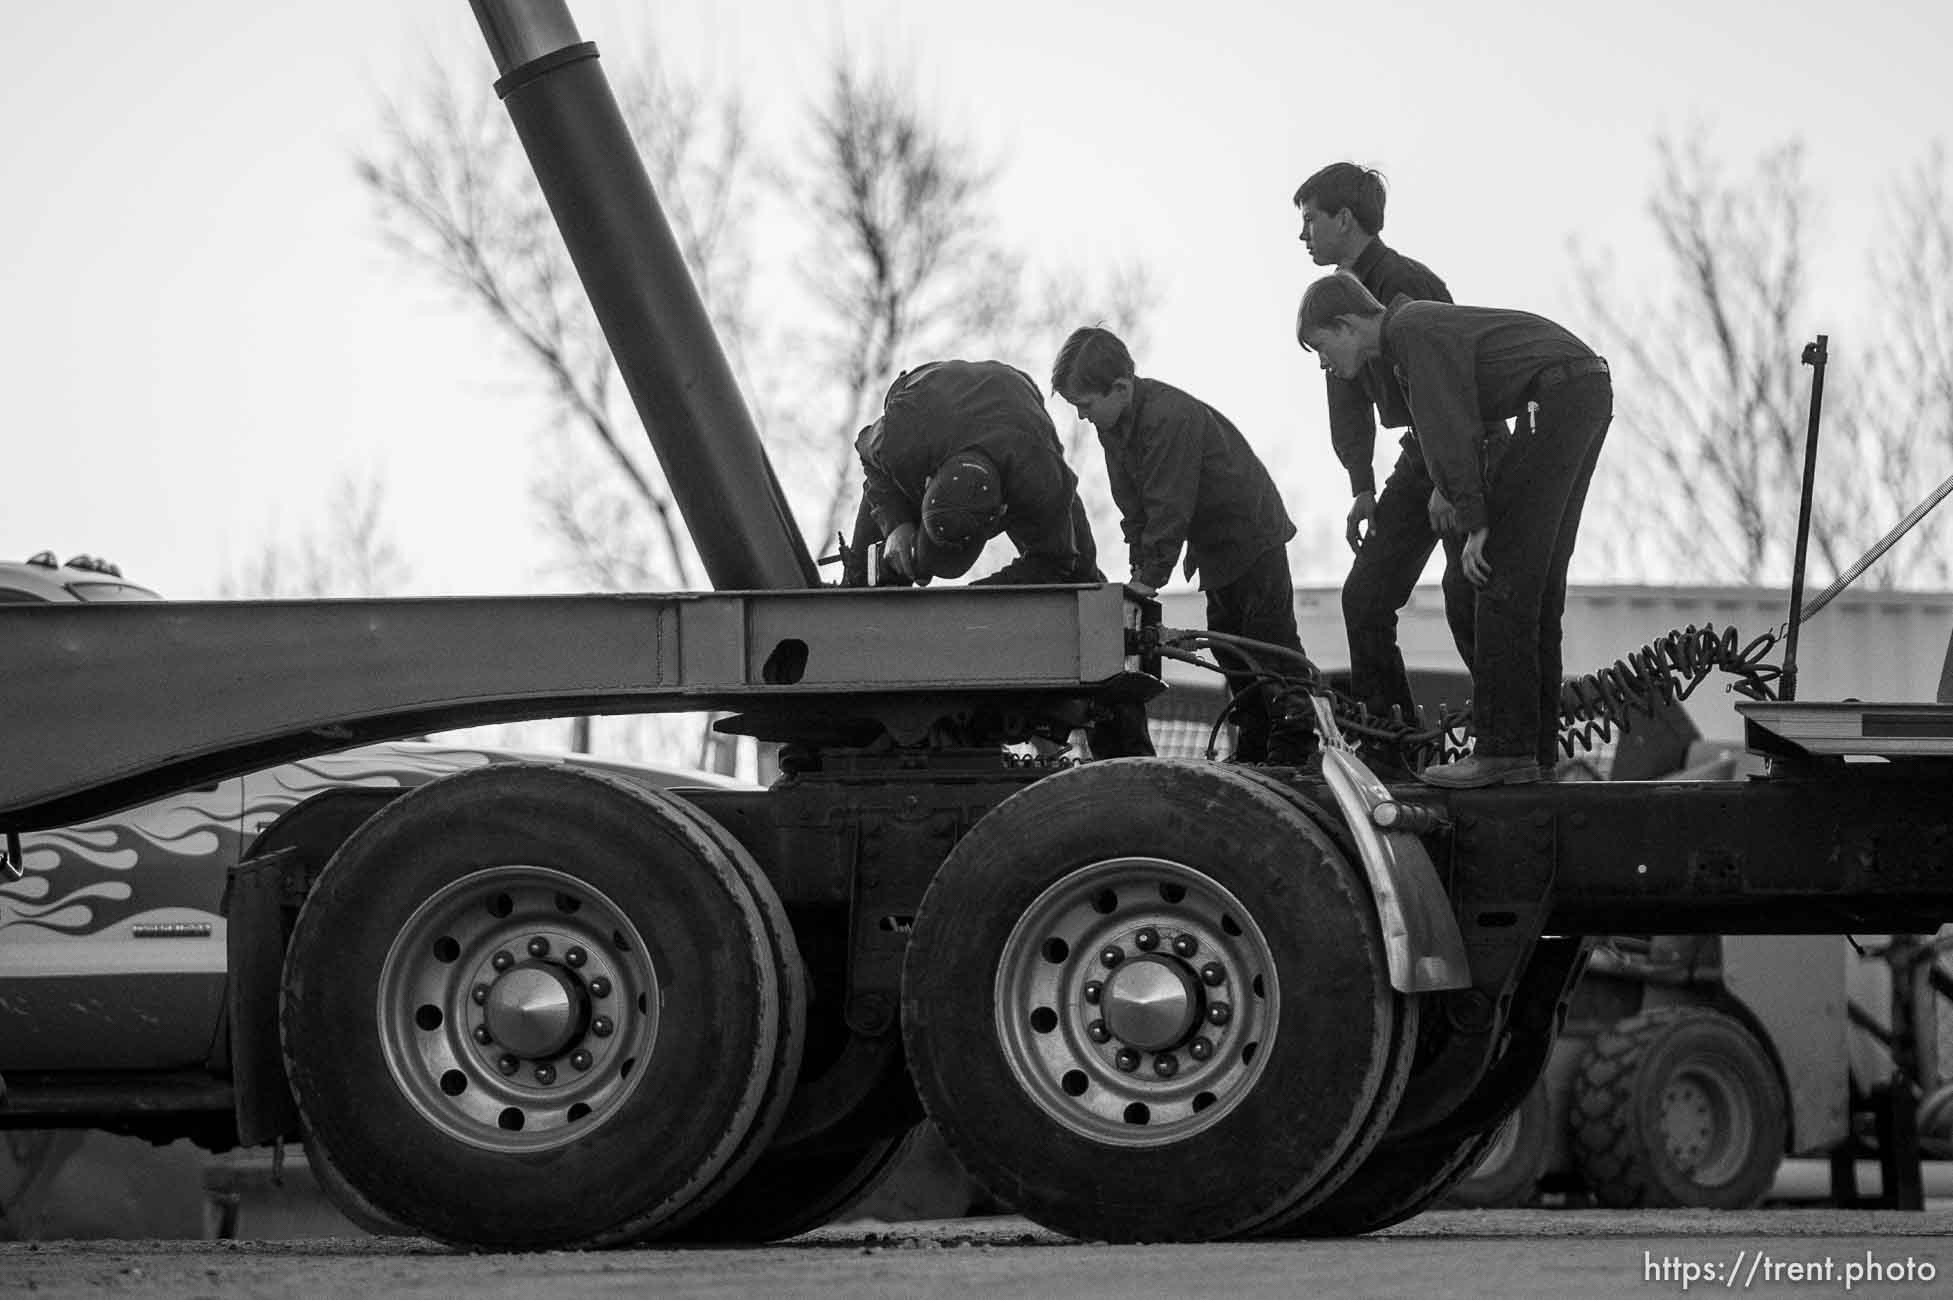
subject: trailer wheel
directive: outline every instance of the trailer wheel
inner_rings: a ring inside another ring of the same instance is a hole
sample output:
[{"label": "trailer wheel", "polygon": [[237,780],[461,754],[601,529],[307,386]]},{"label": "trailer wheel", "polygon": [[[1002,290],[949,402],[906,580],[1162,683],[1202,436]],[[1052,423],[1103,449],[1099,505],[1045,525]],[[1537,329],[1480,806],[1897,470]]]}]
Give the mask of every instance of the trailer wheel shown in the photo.
[{"label": "trailer wheel", "polygon": [[1783,1155],[1787,1129],[1785,1096],[1771,1061],[1747,1029],[1728,1016],[1702,1007],[1665,1007],[1623,1019],[1595,1040],[1574,1083],[1571,1123],[1576,1167],[1599,1203],[1612,1207],[1679,1207],[1737,1209],[1755,1206],[1769,1190]]},{"label": "trailer wheel", "polygon": [[1373,903],[1360,873],[1295,803],[1222,766],[1151,759],[1094,762],[1036,782],[985,815],[943,863],[922,903],[904,965],[904,1032],[910,1065],[925,1106],[964,1165],[1001,1200],[1042,1224],[1087,1240],[1208,1239],[1255,1230],[1337,1178],[1384,1090],[1398,1014]]},{"label": "trailer wheel", "polygon": [[282,1038],[288,1073],[307,1128],[350,1190],[379,1214],[419,1232],[462,1245],[525,1249],[616,1244],[675,1229],[734,1184],[771,1140],[791,1094],[804,1035],[805,987],[796,946],[776,894],[732,838],[682,800],[593,773],[537,764],[509,764],[460,773],[408,792],[367,823],[335,853],[301,911],[286,959]]},{"label": "trailer wheel", "polygon": [[827,1150],[767,1152],[737,1186],[673,1237],[695,1242],[767,1242],[790,1238],[836,1220],[876,1191],[908,1150],[917,1129],[901,1136]]},{"label": "trailer wheel", "polygon": [[1551,1106],[1542,1085],[1534,1085],[1518,1108],[1495,1130],[1482,1156],[1447,1194],[1447,1204],[1465,1208],[1499,1208],[1523,1206],[1532,1203],[1552,1149]]},{"label": "trailer wheel", "polygon": [[[1320,1207],[1344,1195],[1347,1187],[1353,1196],[1362,1197],[1366,1166],[1387,1132],[1409,1085],[1418,1044],[1421,1003],[1418,997],[1398,995],[1394,1030],[1386,1052],[1383,1082],[1357,1137],[1311,1191],[1271,1220],[1265,1221],[1252,1234],[1257,1237],[1283,1238],[1316,1235],[1310,1221]],[[1356,863],[1358,850],[1340,819],[1293,788],[1262,772],[1247,768],[1240,774],[1274,791],[1306,812],[1316,826],[1329,835],[1347,862]]]},{"label": "trailer wheel", "polygon": [[327,1201],[353,1224],[372,1235],[384,1237],[412,1237],[415,1230],[377,1208],[348,1182],[324,1144],[315,1137],[308,1137],[304,1144],[306,1165]]},{"label": "trailer wheel", "polygon": [[1480,1162],[1499,1136],[1495,1129],[1461,1138],[1384,1141],[1360,1169],[1320,1206],[1290,1225],[1284,1236],[1295,1238],[1322,1238],[1354,1236],[1374,1232],[1412,1218],[1439,1203]]}]

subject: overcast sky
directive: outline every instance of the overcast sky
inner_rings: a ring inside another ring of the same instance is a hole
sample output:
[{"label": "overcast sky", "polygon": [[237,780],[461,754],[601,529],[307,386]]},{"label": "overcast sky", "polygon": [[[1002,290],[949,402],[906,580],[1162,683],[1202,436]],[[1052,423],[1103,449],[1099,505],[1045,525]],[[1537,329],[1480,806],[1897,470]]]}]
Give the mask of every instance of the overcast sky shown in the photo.
[{"label": "overcast sky", "polygon": [[[1272,465],[1298,519],[1341,521],[1348,486],[1327,445],[1319,373],[1291,338],[1294,302],[1316,272],[1297,242],[1292,189],[1314,167],[1346,156],[1383,168],[1392,185],[1386,239],[1439,270],[1461,301],[1531,308],[1583,328],[1570,286],[1569,238],[1652,266],[1645,206],[1656,131],[1704,120],[1733,161],[1801,135],[1824,213],[1814,244],[1817,297],[1801,335],[1846,331],[1880,193],[1937,138],[1953,137],[1953,7],[1940,0],[1655,0],[1635,5],[1389,0],[1366,4],[990,1],[983,5],[805,0],[571,0],[582,34],[616,57],[652,33],[671,68],[745,82],[769,141],[791,140],[824,51],[840,38],[913,60],[929,102],[976,141],[1009,157],[1000,215],[1014,237],[1040,257],[1123,255],[1147,262],[1166,293],[1142,367],[1229,412]],[[375,469],[387,477],[391,521],[427,594],[535,591],[546,582],[526,487],[539,451],[536,410],[513,397],[493,338],[385,250],[348,160],[375,140],[380,95],[406,93],[430,49],[486,82],[494,76],[465,0],[347,0],[299,5],[227,0],[0,0],[0,178],[0,410],[0,557],[98,552],[169,596],[213,595],[224,572],[265,543],[318,527],[334,479]]]}]

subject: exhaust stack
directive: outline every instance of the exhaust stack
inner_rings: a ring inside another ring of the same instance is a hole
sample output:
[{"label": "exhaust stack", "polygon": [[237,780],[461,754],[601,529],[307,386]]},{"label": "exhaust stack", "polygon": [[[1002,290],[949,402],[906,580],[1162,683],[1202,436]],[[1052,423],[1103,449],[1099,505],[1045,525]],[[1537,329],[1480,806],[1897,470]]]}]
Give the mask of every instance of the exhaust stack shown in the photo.
[{"label": "exhaust stack", "polygon": [[470,0],[500,76],[496,83],[713,586],[721,591],[818,587],[820,578],[758,436],[758,432],[598,61],[595,44],[582,42],[564,0]]}]

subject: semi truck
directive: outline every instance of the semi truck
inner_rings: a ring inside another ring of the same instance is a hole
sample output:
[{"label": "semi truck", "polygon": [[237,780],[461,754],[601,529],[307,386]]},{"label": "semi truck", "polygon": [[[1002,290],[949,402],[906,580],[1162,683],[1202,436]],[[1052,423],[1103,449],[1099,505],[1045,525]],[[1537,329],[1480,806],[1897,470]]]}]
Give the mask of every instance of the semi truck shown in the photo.
[{"label": "semi truck", "polygon": [[1544,1068],[1567,998],[1599,934],[1906,932],[1953,917],[1953,705],[1756,700],[1741,707],[1764,777],[1678,786],[1613,781],[1446,792],[1380,782],[1344,747],[1327,698],[1321,772],[1148,757],[1068,762],[1062,745],[1094,710],[1159,691],[1162,663],[1201,643],[1116,585],[940,589],[823,587],[618,112],[597,56],[561,0],[472,0],[509,110],[715,590],[601,596],[56,605],[0,609],[0,836],[60,826],[227,775],[383,739],[528,716],[714,710],[723,729],[783,744],[784,777],[765,790],[656,791],[556,765],[496,764],[415,787],[303,801],[257,836],[226,897],[227,1033],[201,1071],[146,1081],[69,1072],[6,1080],[6,1125],[100,1124],[160,1137],[213,1131],[244,1146],[302,1141],[313,1172],[355,1219],[473,1248],[541,1249],[783,1237],[833,1217],[873,1181],[925,1115],[995,1198],[1061,1233],[1108,1241],[1361,1234],[1419,1212],[1472,1168]]}]

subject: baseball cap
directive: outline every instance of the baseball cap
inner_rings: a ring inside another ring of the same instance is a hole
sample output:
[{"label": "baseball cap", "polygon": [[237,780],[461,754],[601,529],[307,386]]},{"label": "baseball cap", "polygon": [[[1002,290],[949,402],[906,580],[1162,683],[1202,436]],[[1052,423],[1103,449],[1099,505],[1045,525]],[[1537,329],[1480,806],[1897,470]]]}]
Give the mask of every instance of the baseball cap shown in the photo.
[{"label": "baseball cap", "polygon": [[922,528],[930,541],[941,548],[959,549],[982,546],[1001,517],[1004,505],[999,471],[993,460],[981,451],[964,450],[949,457],[930,480],[922,501]]}]

